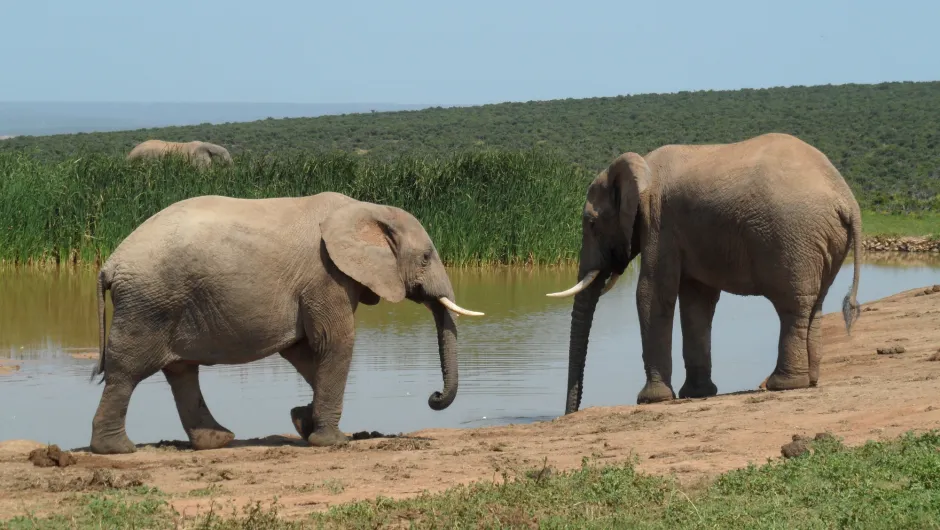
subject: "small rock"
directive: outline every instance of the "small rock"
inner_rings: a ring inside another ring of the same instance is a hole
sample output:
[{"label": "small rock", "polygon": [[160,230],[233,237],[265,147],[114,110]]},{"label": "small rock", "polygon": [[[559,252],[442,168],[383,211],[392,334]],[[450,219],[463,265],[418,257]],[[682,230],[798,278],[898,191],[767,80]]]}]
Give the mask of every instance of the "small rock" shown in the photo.
[{"label": "small rock", "polygon": [[886,355],[901,354],[906,352],[906,348],[903,346],[898,345],[898,346],[879,348],[876,350],[878,355]]},{"label": "small rock", "polygon": [[822,432],[816,434],[814,440],[817,441],[824,441],[822,440],[830,441],[834,441],[836,440],[835,436],[828,432]]},{"label": "small rock", "polygon": [[807,440],[794,434],[794,441],[781,446],[781,453],[784,458],[794,458],[809,452],[809,444]]},{"label": "small rock", "polygon": [[76,458],[69,452],[61,450],[57,445],[54,444],[46,447],[35,449],[29,453],[28,460],[38,467],[65,467],[77,463]]}]

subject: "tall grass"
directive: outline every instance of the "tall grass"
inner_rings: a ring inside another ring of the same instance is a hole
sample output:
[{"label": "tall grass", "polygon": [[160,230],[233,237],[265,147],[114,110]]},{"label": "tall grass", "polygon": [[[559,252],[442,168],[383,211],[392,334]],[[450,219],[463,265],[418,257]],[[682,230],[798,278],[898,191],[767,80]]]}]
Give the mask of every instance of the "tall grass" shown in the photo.
[{"label": "tall grass", "polygon": [[[104,260],[128,234],[155,212],[177,201],[194,196],[212,194],[250,198],[309,195],[325,191],[339,192],[361,200],[398,206],[414,214],[424,225],[449,266],[504,264],[554,264],[576,260],[580,245],[580,214],[588,184],[594,175],[543,150],[522,151],[472,151],[441,158],[404,155],[387,162],[344,153],[265,157],[248,154],[236,157],[236,165],[201,170],[178,158],[130,163],[118,157],[94,155],[58,162],[44,162],[26,153],[0,153],[0,263],[24,264],[91,263]],[[863,223],[865,234],[940,235],[937,214],[918,217],[866,213]]]},{"label": "tall grass", "polygon": [[174,202],[193,196],[212,194],[249,198],[308,195],[326,191],[339,192],[361,200],[394,205],[411,212],[422,222],[448,265],[555,263],[576,259],[580,243],[580,210],[592,175],[548,154],[533,151],[464,153],[441,159],[404,156],[386,163],[341,153],[282,158],[237,157],[235,166],[200,170],[177,158],[131,163],[120,158],[97,155],[55,163],[41,162],[25,154],[0,154],[0,261],[17,264],[40,263],[90,263],[105,259],[127,235],[151,215]]}]

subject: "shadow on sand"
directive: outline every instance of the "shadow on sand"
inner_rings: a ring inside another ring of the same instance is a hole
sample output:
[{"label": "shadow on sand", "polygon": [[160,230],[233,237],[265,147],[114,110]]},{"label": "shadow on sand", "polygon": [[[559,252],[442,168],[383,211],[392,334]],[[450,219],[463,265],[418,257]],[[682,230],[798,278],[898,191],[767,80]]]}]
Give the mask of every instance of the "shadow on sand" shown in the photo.
[{"label": "shadow on sand", "polygon": [[[260,438],[238,439],[233,440],[222,449],[228,449],[252,447],[311,447],[305,440],[296,435],[288,434],[286,435],[272,435]],[[359,431],[347,437],[349,442],[382,438],[388,439],[393,438],[411,440],[417,440],[432,441],[432,438],[426,437],[407,436],[400,434],[384,434],[377,431]],[[155,443],[145,443],[135,444],[136,449],[164,449],[171,448],[181,451],[193,451],[190,441],[172,440],[162,440]],[[81,452],[91,452],[88,446],[72,448],[68,451]]]}]

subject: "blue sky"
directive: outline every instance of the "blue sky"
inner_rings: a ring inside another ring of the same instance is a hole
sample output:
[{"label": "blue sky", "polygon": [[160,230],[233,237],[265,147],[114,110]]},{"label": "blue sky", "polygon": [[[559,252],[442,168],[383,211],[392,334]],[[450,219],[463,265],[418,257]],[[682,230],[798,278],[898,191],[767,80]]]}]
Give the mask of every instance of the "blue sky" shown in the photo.
[{"label": "blue sky", "polygon": [[940,79],[940,1],[797,0],[621,1],[611,0],[543,1],[351,0],[342,1],[288,0],[0,0],[0,47],[3,51],[0,101],[91,101],[294,102],[309,103],[382,102],[435,104],[470,104],[687,90]]}]

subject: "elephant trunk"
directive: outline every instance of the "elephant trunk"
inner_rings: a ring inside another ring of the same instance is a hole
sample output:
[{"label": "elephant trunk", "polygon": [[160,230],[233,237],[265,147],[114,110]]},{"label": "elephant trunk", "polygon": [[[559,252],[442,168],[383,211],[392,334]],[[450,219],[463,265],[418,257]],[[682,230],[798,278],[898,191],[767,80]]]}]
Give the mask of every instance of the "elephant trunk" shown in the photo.
[{"label": "elephant trunk", "polygon": [[457,336],[456,326],[454,320],[446,306],[439,302],[432,302],[428,304],[434,316],[437,332],[440,359],[444,385],[442,392],[433,392],[427,401],[431,409],[438,411],[446,409],[455,399],[458,387]]},{"label": "elephant trunk", "polygon": [[[571,318],[569,350],[568,387],[566,402],[565,415],[575,412],[579,409],[582,398],[584,371],[590,332],[597,303],[605,284],[606,276],[595,281],[575,295]],[[608,275],[602,272],[603,277]]]}]

